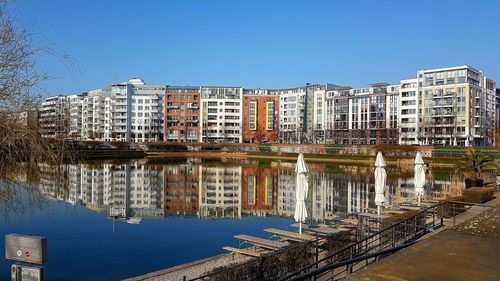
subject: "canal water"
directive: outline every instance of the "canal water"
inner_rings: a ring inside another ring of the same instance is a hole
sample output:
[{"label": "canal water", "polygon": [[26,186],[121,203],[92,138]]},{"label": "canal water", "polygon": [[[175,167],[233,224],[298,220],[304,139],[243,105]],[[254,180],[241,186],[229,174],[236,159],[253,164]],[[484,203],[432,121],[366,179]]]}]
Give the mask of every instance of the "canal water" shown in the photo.
[{"label": "canal water", "polygon": [[[267,238],[262,229],[271,227],[292,230],[295,195],[294,163],[244,160],[219,161],[195,159],[100,161],[54,166],[42,164],[35,167],[24,166],[14,169],[11,178],[19,182],[14,185],[1,182],[0,205],[0,235],[15,233],[48,237],[49,261],[46,265],[46,280],[120,280],[203,258],[224,253],[222,246],[239,246],[233,236],[241,233]],[[373,167],[310,163],[309,192],[306,204],[314,222],[321,222],[339,213],[362,212],[368,208],[375,208]],[[387,168],[388,179],[385,193],[388,200],[395,203],[414,199],[412,166],[407,169]],[[426,197],[438,196],[443,185],[450,181],[451,171],[427,174]],[[8,280],[11,261],[0,259],[0,280]]]}]

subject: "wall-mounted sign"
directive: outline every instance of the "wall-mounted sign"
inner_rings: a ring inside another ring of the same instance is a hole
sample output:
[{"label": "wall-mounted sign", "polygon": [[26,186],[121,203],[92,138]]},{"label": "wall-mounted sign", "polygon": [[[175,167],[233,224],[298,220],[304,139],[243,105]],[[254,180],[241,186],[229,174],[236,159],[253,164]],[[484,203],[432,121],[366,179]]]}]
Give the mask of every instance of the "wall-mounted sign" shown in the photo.
[{"label": "wall-mounted sign", "polygon": [[44,271],[43,273],[44,268],[42,267],[30,266],[15,264],[11,266],[11,281],[43,281],[44,279]]},{"label": "wall-mounted sign", "polygon": [[48,260],[47,243],[47,239],[43,237],[14,234],[9,234],[5,236],[5,255],[6,259],[10,260],[14,260],[21,261],[29,263],[41,264],[47,262]]}]

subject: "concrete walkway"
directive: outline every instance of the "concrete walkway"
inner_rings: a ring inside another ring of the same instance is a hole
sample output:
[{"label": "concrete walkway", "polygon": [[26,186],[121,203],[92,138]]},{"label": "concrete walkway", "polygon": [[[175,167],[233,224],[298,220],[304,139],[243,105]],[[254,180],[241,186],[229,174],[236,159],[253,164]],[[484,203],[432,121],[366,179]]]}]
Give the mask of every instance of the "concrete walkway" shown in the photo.
[{"label": "concrete walkway", "polygon": [[383,259],[349,276],[347,280],[420,280],[454,280],[458,281],[485,280],[500,280],[500,194],[496,193],[496,198],[487,204],[495,207],[479,215],[475,212],[465,213],[456,218],[457,225],[453,227],[449,222],[446,230],[421,241],[415,245]]}]

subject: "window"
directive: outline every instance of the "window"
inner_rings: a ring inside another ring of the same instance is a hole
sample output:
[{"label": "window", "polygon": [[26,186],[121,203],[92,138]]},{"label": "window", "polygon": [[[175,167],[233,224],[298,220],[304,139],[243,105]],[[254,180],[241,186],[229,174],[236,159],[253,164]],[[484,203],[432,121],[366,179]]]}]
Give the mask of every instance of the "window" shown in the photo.
[{"label": "window", "polygon": [[274,103],[272,102],[267,102],[266,105],[266,127],[265,125],[266,130],[273,130],[274,128]]},{"label": "window", "polygon": [[249,126],[250,130],[256,130],[257,128],[257,103],[254,101],[253,101],[249,103]]}]

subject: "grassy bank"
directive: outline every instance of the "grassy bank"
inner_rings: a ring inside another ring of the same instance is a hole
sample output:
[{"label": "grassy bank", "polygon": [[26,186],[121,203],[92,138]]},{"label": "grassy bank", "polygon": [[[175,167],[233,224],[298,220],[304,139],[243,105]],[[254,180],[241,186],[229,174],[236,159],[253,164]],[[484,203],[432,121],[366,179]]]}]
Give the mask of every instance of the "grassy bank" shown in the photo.
[{"label": "grassy bank", "polygon": [[[246,159],[265,160],[278,161],[295,162],[297,158],[297,154],[293,153],[254,152],[245,153],[243,152],[227,152],[206,151],[202,152],[147,152],[147,158],[193,158],[240,159]],[[362,155],[339,155],[317,154],[304,154],[305,160],[311,163],[331,163],[369,166],[373,165],[375,158],[374,156]],[[433,157],[425,160],[433,167],[438,168],[445,168],[450,169],[454,168],[455,163],[448,158],[443,158]],[[413,158],[389,157],[385,157],[386,163],[389,166],[401,167],[408,166],[413,166]]]}]

